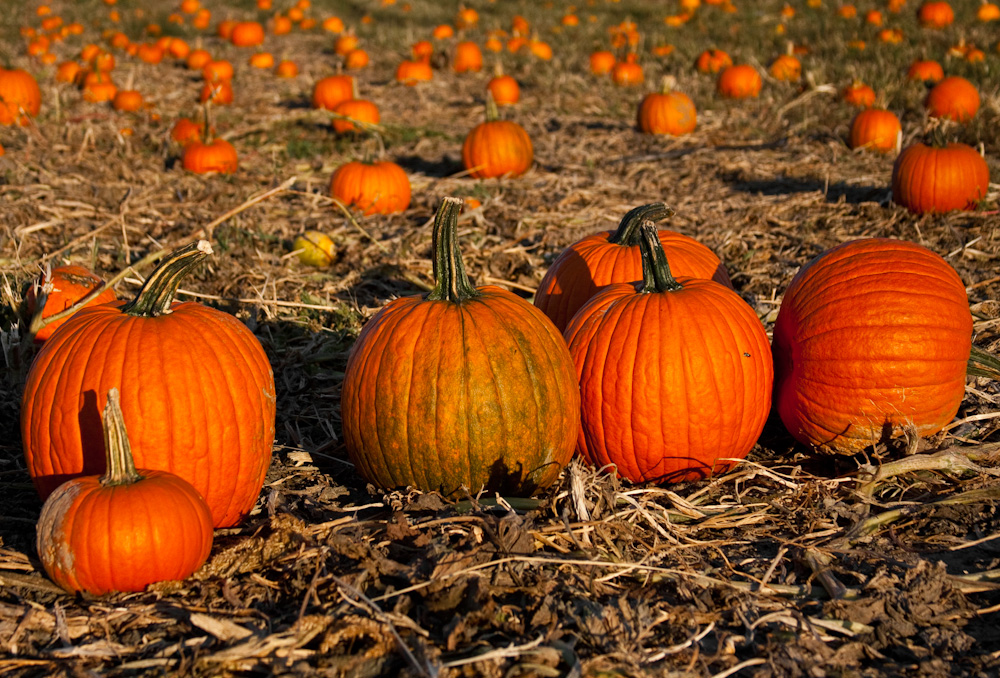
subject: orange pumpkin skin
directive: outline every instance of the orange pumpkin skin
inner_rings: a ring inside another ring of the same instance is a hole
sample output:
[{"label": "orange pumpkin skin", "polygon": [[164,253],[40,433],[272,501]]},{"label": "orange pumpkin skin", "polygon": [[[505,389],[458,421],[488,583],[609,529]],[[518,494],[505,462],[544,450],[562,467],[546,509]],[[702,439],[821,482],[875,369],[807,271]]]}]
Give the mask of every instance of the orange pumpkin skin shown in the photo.
[{"label": "orange pumpkin skin", "polygon": [[196,173],[204,173],[215,172],[223,174],[234,173],[238,170],[238,155],[232,144],[225,140],[218,138],[206,144],[197,140],[188,142],[184,147],[182,158],[182,167],[186,170]]},{"label": "orange pumpkin skin", "polygon": [[668,91],[659,93],[655,92],[645,96],[639,106],[637,113],[637,126],[642,133],[653,134],[665,134],[677,136],[693,132],[697,124],[696,110],[693,101],[685,93]]},{"label": "orange pumpkin skin", "polygon": [[733,65],[732,59],[724,50],[712,49],[703,51],[696,59],[695,67],[700,72],[708,74],[715,74],[728,67]]},{"label": "orange pumpkin skin", "polygon": [[[28,287],[24,297],[25,314],[32,319],[40,310],[42,318],[47,318],[68,308],[87,295],[95,288],[104,285],[104,281],[85,267],[77,265],[67,265],[54,268],[46,275],[42,275],[40,279]],[[70,318],[66,318],[48,324],[41,328],[34,337],[34,343],[42,343],[59,327]],[[90,306],[115,301],[117,297],[112,288],[106,288],[86,305]],[[38,303],[40,293],[45,294],[43,307],[39,310]]]},{"label": "orange pumpkin skin", "polygon": [[522,175],[529,170],[533,162],[533,146],[527,133],[517,122],[495,119],[490,119],[480,123],[468,133],[463,143],[462,152],[463,163],[470,176],[477,178],[489,178],[505,176],[514,177]]},{"label": "orange pumpkin skin", "polygon": [[571,457],[579,427],[579,394],[571,360],[560,334],[540,312],[515,294],[494,286],[471,288],[454,241],[461,200],[447,197],[435,220],[435,291],[429,295],[400,298],[389,303],[366,323],[347,360],[341,400],[344,437],[352,461],[366,480],[386,489],[408,486],[462,496],[462,485],[474,495],[482,489],[517,495],[530,494],[551,484]]},{"label": "orange pumpkin skin", "polygon": [[354,86],[354,77],[347,75],[337,75],[325,77],[315,83],[312,97],[312,107],[332,110],[341,102],[353,98]]},{"label": "orange pumpkin skin", "polygon": [[378,214],[392,214],[404,211],[408,208],[411,198],[411,189],[408,177],[403,169],[395,163],[386,161],[371,163],[355,161],[340,166],[334,173],[331,179],[330,190],[332,196],[343,203],[360,209],[365,215]]},{"label": "orange pumpkin skin", "polygon": [[116,111],[133,112],[140,110],[144,103],[143,97],[138,91],[132,90],[118,90],[112,100],[112,106]]},{"label": "orange pumpkin skin", "polygon": [[947,27],[954,21],[954,13],[948,2],[940,1],[926,1],[918,8],[918,20],[922,26],[937,29]]},{"label": "orange pumpkin skin", "polygon": [[[549,317],[560,331],[564,330],[578,310],[602,288],[615,283],[631,283],[642,278],[642,266],[639,242],[639,226],[643,220],[658,221],[672,213],[661,203],[653,203],[633,209],[625,215],[616,231],[604,231],[584,238],[571,245],[558,256],[544,276],[535,295],[534,304]],[[731,282],[725,267],[712,250],[692,238],[668,229],[661,229],[658,234],[673,271],[682,276],[711,279],[731,288]]]},{"label": "orange pumpkin skin", "polygon": [[612,81],[619,86],[629,86],[638,85],[644,82],[644,73],[641,65],[633,61],[620,61],[615,64],[611,70]]},{"label": "orange pumpkin skin", "polygon": [[925,106],[932,117],[942,117],[949,118],[958,122],[966,122],[972,119],[978,111],[980,104],[980,96],[976,87],[966,79],[959,76],[950,76],[941,80],[929,91],[925,101]]},{"label": "orange pumpkin skin", "polygon": [[333,109],[334,113],[350,119],[335,118],[332,122],[332,126],[337,133],[344,133],[357,131],[359,126],[352,121],[377,125],[380,121],[380,115],[377,105],[370,101],[362,99],[350,99],[340,103]]},{"label": "orange pumpkin skin", "polygon": [[769,71],[776,80],[782,81],[795,82],[799,80],[801,76],[801,62],[795,57],[788,54],[783,54],[776,58],[770,67]]},{"label": "orange pumpkin skin", "polygon": [[938,255],[918,245],[904,241],[870,237],[831,248],[801,269],[785,292],[773,332],[776,407],[788,431],[800,441],[824,451],[852,454],[880,440],[887,427],[897,429],[911,424],[922,437],[936,433],[954,417],[964,395],[967,363],[971,347],[972,323],[965,287],[952,267]]},{"label": "orange pumpkin skin", "polygon": [[749,65],[742,64],[727,67],[720,72],[717,82],[717,91],[722,97],[737,99],[758,97],[762,84],[762,78],[755,68]]},{"label": "orange pumpkin skin", "polygon": [[493,99],[497,105],[512,105],[518,103],[520,98],[520,89],[516,79],[508,75],[497,75],[488,82],[487,88]]},{"label": "orange pumpkin skin", "polygon": [[40,111],[41,99],[41,92],[38,84],[34,77],[26,71],[19,69],[6,70],[0,67],[0,125],[7,125],[18,124],[23,126],[28,124],[28,117],[36,117]]},{"label": "orange pumpkin skin", "polygon": [[944,78],[944,73],[943,68],[938,62],[931,60],[917,60],[909,68],[907,74],[907,78],[911,80],[919,80],[923,82],[931,82],[936,83],[940,81]]},{"label": "orange pumpkin skin", "polygon": [[[21,427],[26,466],[43,500],[62,482],[81,475],[103,473],[106,464],[100,415],[109,389],[118,387],[136,467],[172,472],[190,482],[207,501],[216,527],[232,526],[250,511],[260,490],[270,462],[275,425],[275,388],[269,360],[258,340],[243,323],[230,315],[195,302],[173,303],[168,314],[131,316],[121,301],[82,309],[51,335],[33,361],[22,398]],[[171,265],[178,267],[177,255],[190,256],[190,246],[176,252]],[[163,265],[147,279],[146,291],[160,271],[168,270]],[[210,252],[206,242],[200,252]]]},{"label": "orange pumpkin skin", "polygon": [[592,53],[589,57],[589,65],[591,73],[597,75],[602,75],[610,73],[617,61],[613,53],[605,50],[600,50]]},{"label": "orange pumpkin skin", "polygon": [[473,72],[478,72],[482,69],[483,63],[483,57],[480,49],[476,43],[469,41],[464,41],[456,44],[455,49],[455,54],[453,62],[453,69],[456,73]]},{"label": "orange pumpkin skin", "polygon": [[428,62],[420,60],[415,60],[411,61],[404,61],[399,64],[396,71],[395,76],[396,81],[409,86],[414,86],[419,82],[430,81],[433,77],[432,67]]},{"label": "orange pumpkin skin", "polygon": [[[668,269],[665,274],[678,288],[663,285],[659,274],[654,281],[607,286],[584,305],[564,332],[581,384],[581,429],[577,448],[582,457],[599,469],[614,463],[619,475],[633,482],[675,482],[698,479],[729,468],[735,459],[743,459],[757,441],[769,413],[773,373],[766,331],[752,309],[731,289],[712,280],[670,277]],[[643,227],[644,249],[657,231],[648,220]]]},{"label": "orange pumpkin skin", "polygon": [[875,150],[882,153],[888,153],[896,150],[901,124],[897,116],[892,112],[880,109],[868,109],[858,113],[852,121],[849,136],[849,148],[854,149],[864,148]]},{"label": "orange pumpkin skin", "polygon": [[875,102],[876,94],[873,88],[865,84],[856,81],[843,90],[842,95],[842,99],[847,103],[853,106],[861,108],[869,108],[873,106]]},{"label": "orange pumpkin skin", "polygon": [[970,146],[959,143],[952,143],[943,148],[930,147],[919,142],[903,150],[895,161],[892,176],[893,201],[915,213],[938,212],[973,209],[987,194],[989,183],[989,167],[981,155]]},{"label": "orange pumpkin skin", "polygon": [[230,41],[234,46],[241,47],[257,46],[263,44],[265,37],[265,32],[263,26],[257,22],[239,22],[233,28],[229,36]]}]

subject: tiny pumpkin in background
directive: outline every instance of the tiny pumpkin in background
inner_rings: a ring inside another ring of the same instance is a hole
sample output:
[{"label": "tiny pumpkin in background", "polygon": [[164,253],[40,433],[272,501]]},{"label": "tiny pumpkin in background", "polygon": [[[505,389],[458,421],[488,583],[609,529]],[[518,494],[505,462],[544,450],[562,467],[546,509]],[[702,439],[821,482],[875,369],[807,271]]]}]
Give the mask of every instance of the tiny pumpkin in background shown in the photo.
[{"label": "tiny pumpkin in background", "polygon": [[648,93],[640,103],[637,112],[637,126],[640,131],[647,134],[661,134],[677,136],[693,132],[697,124],[696,108],[692,100],[686,94],[672,90],[675,82],[671,76],[664,76],[660,92]]},{"label": "tiny pumpkin in background", "polygon": [[776,80],[788,82],[797,82],[801,77],[801,63],[798,58],[790,54],[782,54],[773,61],[768,71]]},{"label": "tiny pumpkin in background", "polygon": [[516,79],[511,76],[503,74],[502,69],[498,68],[494,76],[487,84],[487,89],[497,106],[513,105],[518,103],[520,99],[520,88]]},{"label": "tiny pumpkin in background", "polygon": [[433,71],[429,61],[419,60],[404,60],[398,66],[395,73],[395,77],[396,81],[408,86],[413,86],[420,82],[430,81],[433,77]]},{"label": "tiny pumpkin in background", "polygon": [[892,112],[885,110],[873,108],[858,112],[852,121],[849,134],[848,145],[852,150],[869,149],[884,153],[896,151],[900,143],[901,125],[899,118]]},{"label": "tiny pumpkin in background", "polygon": [[315,83],[312,95],[312,107],[332,110],[340,103],[353,97],[355,86],[354,78],[349,75],[335,75],[324,77]]},{"label": "tiny pumpkin in background", "polygon": [[504,176],[515,177],[527,172],[533,162],[533,146],[527,132],[516,122],[500,119],[496,106],[488,92],[486,108],[486,120],[478,124],[465,137],[462,148],[463,163],[470,176],[477,178],[491,178]]},{"label": "tiny pumpkin in background", "polygon": [[920,59],[912,63],[907,72],[907,79],[914,80],[926,83],[936,83],[941,81],[944,77],[943,67],[937,61],[924,59]]},{"label": "tiny pumpkin in background", "polygon": [[332,111],[336,116],[332,122],[333,129],[340,134],[368,129],[380,122],[380,114],[377,105],[370,101],[365,99],[351,98],[338,104]]},{"label": "tiny pumpkin in background", "polygon": [[617,61],[613,53],[605,50],[599,50],[591,53],[589,57],[589,64],[590,72],[595,75],[604,75],[610,73],[612,69]]},{"label": "tiny pumpkin in background", "polygon": [[695,62],[695,67],[699,72],[707,74],[716,74],[728,67],[734,65],[729,54],[722,50],[716,49],[709,49],[700,53]]},{"label": "tiny pumpkin in background", "polygon": [[841,96],[842,100],[852,106],[860,108],[869,108],[873,106],[875,102],[876,94],[872,87],[857,80],[855,80],[842,91]]},{"label": "tiny pumpkin in background", "polygon": [[[107,395],[102,421],[107,471],[101,476],[88,475],[67,481],[50,495],[43,506],[37,527],[37,551],[45,571],[54,582],[70,593],[85,592],[93,595],[140,591],[155,582],[186,579],[207,560],[213,541],[212,514],[204,499],[192,485],[175,474],[159,470],[136,469],[120,404],[118,389],[113,387]],[[101,516],[101,521],[92,521],[93,516]]]},{"label": "tiny pumpkin in background", "polygon": [[474,72],[478,72],[482,69],[483,63],[483,56],[481,51],[476,43],[469,41],[461,41],[455,45],[455,50],[452,65],[453,70],[457,73]]},{"label": "tiny pumpkin in background", "polygon": [[623,86],[633,86],[642,84],[644,81],[644,73],[642,67],[637,61],[637,56],[633,53],[629,53],[624,60],[616,62],[611,71],[611,76],[612,80],[616,85]]},{"label": "tiny pumpkin in background", "polygon": [[717,81],[716,89],[719,95],[725,98],[734,99],[754,98],[758,96],[762,85],[762,79],[755,67],[745,64],[739,64],[727,67],[720,72]]},{"label": "tiny pumpkin in background", "polygon": [[941,0],[929,0],[922,3],[918,10],[918,20],[921,25],[926,28],[937,29],[942,29],[952,24],[954,20],[954,11],[948,2]]}]

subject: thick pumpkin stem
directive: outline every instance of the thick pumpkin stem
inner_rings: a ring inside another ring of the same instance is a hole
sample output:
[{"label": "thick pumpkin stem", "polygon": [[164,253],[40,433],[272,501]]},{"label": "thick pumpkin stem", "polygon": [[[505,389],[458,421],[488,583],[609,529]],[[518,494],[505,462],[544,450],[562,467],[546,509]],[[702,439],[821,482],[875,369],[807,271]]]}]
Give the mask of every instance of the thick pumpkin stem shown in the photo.
[{"label": "thick pumpkin stem", "polygon": [[154,317],[170,313],[170,309],[182,278],[186,275],[207,256],[213,253],[210,243],[206,240],[201,240],[178,249],[169,255],[150,275],[135,298],[121,308],[123,312],[133,316]]},{"label": "thick pumpkin stem", "polygon": [[968,362],[967,373],[970,376],[980,376],[1000,380],[1000,359],[987,351],[973,344]]},{"label": "thick pumpkin stem", "polygon": [[435,288],[427,295],[426,300],[446,300],[457,304],[480,295],[470,281],[466,273],[457,240],[457,225],[462,203],[462,199],[446,196],[436,212],[433,229],[433,245],[434,257],[433,272],[435,280]]},{"label": "thick pumpkin stem", "polygon": [[487,90],[486,97],[486,122],[492,122],[500,119],[499,111],[491,91]]},{"label": "thick pumpkin stem", "polygon": [[102,417],[107,467],[105,473],[100,479],[100,484],[104,487],[133,484],[143,478],[136,470],[120,404],[120,396],[117,388],[110,388],[107,397],[107,403],[103,412]]},{"label": "thick pumpkin stem", "polygon": [[652,221],[646,220],[640,226],[640,241],[639,245],[642,259],[643,277],[643,284],[642,293],[666,292],[679,291],[684,287],[673,277],[655,225]]},{"label": "thick pumpkin stem", "polygon": [[609,236],[608,243],[631,247],[639,245],[641,239],[639,231],[642,223],[647,220],[654,222],[668,218],[673,215],[674,211],[663,203],[659,202],[637,207],[628,212],[622,219],[616,231]]}]

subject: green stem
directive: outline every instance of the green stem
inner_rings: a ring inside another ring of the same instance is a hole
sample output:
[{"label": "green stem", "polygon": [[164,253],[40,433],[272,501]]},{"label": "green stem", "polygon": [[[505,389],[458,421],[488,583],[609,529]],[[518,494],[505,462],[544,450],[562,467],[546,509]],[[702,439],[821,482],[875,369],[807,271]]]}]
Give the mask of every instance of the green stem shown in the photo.
[{"label": "green stem", "polygon": [[639,228],[643,221],[649,220],[655,222],[668,218],[674,214],[673,210],[661,202],[657,202],[637,207],[628,212],[622,219],[617,229],[608,239],[609,243],[632,247],[638,245],[640,240]]},{"label": "green stem", "polygon": [[433,228],[433,245],[434,257],[433,272],[435,280],[435,288],[426,296],[426,300],[445,300],[458,303],[481,295],[471,283],[466,273],[457,240],[457,225],[462,203],[462,199],[445,196],[436,213]]},{"label": "green stem", "polygon": [[1000,359],[981,348],[973,345],[968,362],[967,373],[970,376],[980,376],[1000,380]]},{"label": "green stem", "polygon": [[103,487],[127,485],[137,482],[143,478],[136,470],[120,404],[120,396],[117,388],[111,388],[108,393],[106,405],[102,417],[107,467],[105,473],[100,479],[100,483]]},{"label": "green stem", "polygon": [[681,291],[682,286],[672,275],[655,224],[651,221],[645,220],[640,227],[641,239],[639,245],[642,259],[643,277],[643,284],[642,293],[667,292]]},{"label": "green stem", "polygon": [[123,312],[133,316],[152,317],[168,314],[182,278],[213,251],[207,240],[201,240],[178,249],[171,253],[152,273],[133,300],[121,308]]},{"label": "green stem", "polygon": [[486,97],[486,122],[492,122],[500,119],[498,108],[490,90],[487,90]]}]

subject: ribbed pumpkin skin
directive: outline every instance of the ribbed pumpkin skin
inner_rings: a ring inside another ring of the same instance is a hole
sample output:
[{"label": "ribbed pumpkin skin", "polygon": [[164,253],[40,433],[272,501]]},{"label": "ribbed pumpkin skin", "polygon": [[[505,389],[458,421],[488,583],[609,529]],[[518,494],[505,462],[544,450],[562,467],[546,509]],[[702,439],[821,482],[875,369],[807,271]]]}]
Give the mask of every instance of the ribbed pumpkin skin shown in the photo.
[{"label": "ribbed pumpkin skin", "polygon": [[879,109],[868,109],[858,113],[852,120],[849,137],[849,148],[854,149],[862,148],[870,149],[883,153],[887,153],[896,150],[898,136],[901,129],[901,124],[897,116],[890,111]]},{"label": "ribbed pumpkin skin", "polygon": [[408,296],[391,302],[365,325],[349,357],[341,398],[344,435],[351,459],[366,479],[385,489],[411,485],[424,490],[453,494],[464,484],[474,495],[481,489],[526,495],[551,484],[572,456],[579,427],[579,398],[575,372],[563,341],[547,317],[515,295],[494,286],[476,288],[482,296],[457,304]]},{"label": "ribbed pumpkin skin", "polygon": [[84,591],[97,596],[112,592],[140,591],[153,582],[185,579],[204,563],[211,550],[213,535],[211,514],[195,489],[176,475],[159,471],[141,470],[142,479],[130,485],[103,487],[98,476],[76,478],[60,486],[44,505],[37,527],[39,556],[47,573],[57,585],[71,592]]},{"label": "ribbed pumpkin skin", "polygon": [[692,132],[696,128],[697,120],[696,110],[693,102],[687,95],[680,92],[667,92],[665,93],[650,93],[641,101],[637,114],[637,126],[643,133],[656,134],[682,135]]},{"label": "ribbed pumpkin skin", "polygon": [[801,269],[784,295],[773,333],[776,407],[787,429],[796,439],[825,451],[852,454],[881,439],[886,424],[896,428],[912,424],[923,437],[937,432],[955,416],[964,394],[966,370],[971,347],[972,319],[964,286],[954,269],[933,252],[907,241],[874,238],[848,242],[825,252]]},{"label": "ribbed pumpkin skin", "polygon": [[683,290],[665,293],[638,293],[643,284],[614,284],[597,293],[574,317],[564,332],[580,378],[582,419],[578,450],[596,468],[615,463],[619,475],[634,482],[675,482],[702,478],[730,467],[733,462],[719,460],[744,458],[759,438],[770,409],[773,372],[767,336],[756,314],[735,292],[716,281],[676,277]]},{"label": "ribbed pumpkin skin", "polygon": [[206,173],[215,172],[223,174],[236,173],[239,163],[236,148],[230,143],[220,137],[207,143],[193,141],[185,145],[182,157],[182,166],[185,170],[197,173]]},{"label": "ribbed pumpkin skin", "polygon": [[917,143],[903,150],[895,161],[892,176],[893,201],[915,213],[938,212],[973,209],[988,192],[989,180],[989,168],[984,159],[970,146],[959,143],[952,143],[942,149]]},{"label": "ribbed pumpkin skin", "polygon": [[466,137],[463,144],[462,155],[464,165],[473,178],[488,178],[504,176],[514,177],[523,174],[531,167],[533,160],[533,147],[527,132],[514,121],[493,120],[478,124]]},{"label": "ribbed pumpkin skin", "polygon": [[[565,250],[553,263],[539,285],[534,302],[553,322],[559,330],[564,330],[578,310],[603,287],[615,283],[628,283],[642,279],[642,267],[639,245],[625,246],[608,242],[612,231],[606,231],[582,239]],[[710,249],[693,239],[677,232],[664,229],[657,232],[675,275],[711,279],[731,288],[731,282],[723,264]]]},{"label": "ribbed pumpkin skin", "polygon": [[411,189],[409,179],[404,170],[397,164],[390,162],[381,162],[369,163],[354,161],[341,166],[333,174],[330,187],[331,195],[345,204],[355,206],[366,215],[375,214],[391,214],[405,211],[411,202]]},{"label": "ribbed pumpkin skin", "polygon": [[120,302],[82,309],[47,340],[32,365],[22,399],[21,431],[28,470],[43,500],[63,481],[79,475],[98,475],[104,471],[105,457],[101,420],[106,394],[111,387],[119,388],[136,467],[173,472],[193,484],[211,508],[215,527],[234,526],[254,505],[269,466],[275,430],[275,387],[269,363],[260,343],[243,323],[226,313],[193,302],[173,304],[171,314],[150,318],[124,315]]}]

